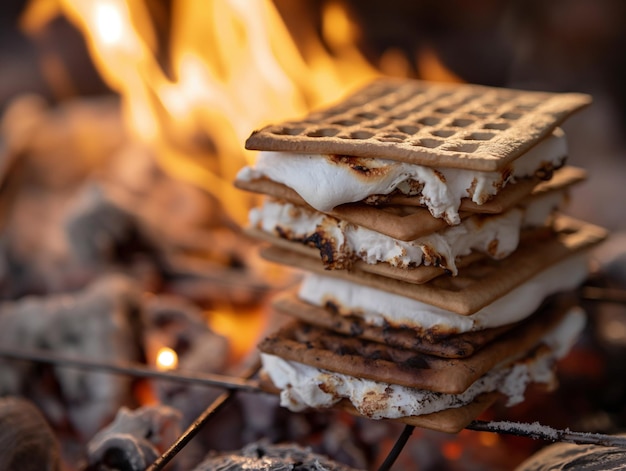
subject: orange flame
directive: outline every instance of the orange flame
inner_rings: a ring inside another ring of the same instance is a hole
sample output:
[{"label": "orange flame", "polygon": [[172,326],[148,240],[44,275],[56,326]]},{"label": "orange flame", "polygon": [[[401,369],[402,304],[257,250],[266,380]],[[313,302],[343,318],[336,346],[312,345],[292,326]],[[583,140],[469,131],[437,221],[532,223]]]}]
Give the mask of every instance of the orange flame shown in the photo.
[{"label": "orange flame", "polygon": [[[148,0],[31,0],[22,20],[22,28],[34,33],[56,15],[63,14],[84,34],[93,61],[103,80],[121,96],[123,116],[132,135],[151,149],[161,165],[169,174],[206,190],[216,197],[233,220],[241,225],[245,224],[253,197],[235,189],[232,183],[239,169],[253,160],[254,154],[244,149],[243,143],[251,131],[268,123],[302,115],[310,109],[338,99],[349,90],[378,76],[380,72],[370,65],[356,47],[359,32],[344,4],[337,0],[327,2],[322,15],[322,36],[301,13],[301,2],[283,2],[282,8],[290,11],[291,31],[271,0],[173,0],[171,7],[168,48],[165,52],[159,43],[157,28],[150,14]],[[241,338],[238,331],[241,319],[234,322],[233,313],[227,308],[212,315],[213,328],[231,337]],[[384,59],[385,68],[394,75],[406,75],[409,68],[407,59],[390,50]],[[431,54],[420,56],[424,66],[442,75],[445,71]],[[236,345],[236,354],[241,354],[250,344],[246,341]]]},{"label": "orange flame", "polygon": [[268,0],[177,0],[172,4],[170,53],[166,61],[167,73],[161,64],[154,26],[145,1],[103,0],[32,0],[23,19],[24,29],[33,30],[61,11],[84,33],[93,60],[102,77],[110,87],[121,95],[125,119],[137,138],[150,145],[163,167],[175,177],[187,180],[217,196],[235,221],[242,223],[246,220],[251,198],[232,188],[232,181],[237,171],[254,156],[243,149],[243,143],[251,131],[269,122],[303,114],[312,106],[337,99],[349,88],[378,74],[353,47],[355,30],[342,4],[331,2],[325,14],[324,28],[332,55],[322,47],[319,37],[306,38],[306,47],[296,45],[272,2]]}]

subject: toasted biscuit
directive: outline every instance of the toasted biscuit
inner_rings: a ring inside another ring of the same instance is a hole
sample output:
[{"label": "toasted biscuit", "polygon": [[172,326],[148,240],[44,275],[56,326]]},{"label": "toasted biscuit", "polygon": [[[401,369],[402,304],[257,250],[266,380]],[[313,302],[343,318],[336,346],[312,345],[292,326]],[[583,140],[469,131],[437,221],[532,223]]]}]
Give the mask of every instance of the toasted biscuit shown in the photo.
[{"label": "toasted biscuit", "polygon": [[[416,284],[421,284],[426,283],[433,279],[446,273],[445,269],[435,266],[427,266],[423,265],[409,269],[394,267],[386,263],[370,264],[360,260],[356,260],[350,267],[350,271],[357,272],[373,273],[381,276]],[[293,242],[273,236],[262,231],[254,229],[247,229],[246,233],[255,238],[272,244],[271,248],[261,249],[261,255],[267,259],[279,263],[283,262],[273,258],[274,249],[279,249],[287,251],[291,253],[297,253],[307,257],[308,261],[316,260],[319,264],[319,250],[296,242]],[[475,261],[484,258],[480,253],[474,253],[457,260],[457,267],[461,268]]]},{"label": "toasted biscuit", "polygon": [[326,370],[366,379],[443,393],[461,394],[476,380],[497,365],[505,364],[524,355],[540,343],[541,339],[563,319],[567,312],[567,307],[559,306],[542,312],[541,316],[533,317],[497,337],[471,356],[463,358],[442,358],[363,339],[348,336],[300,322],[292,322],[263,340],[258,347],[261,352]]},{"label": "toasted biscuit", "polygon": [[325,270],[318,258],[305,257],[300,253],[271,246],[261,250],[261,255],[268,260],[337,278],[344,279],[418,300],[463,315],[470,315],[494,301],[547,267],[574,254],[585,250],[599,243],[606,238],[607,232],[603,228],[560,215],[555,222],[555,235],[539,244],[535,243],[522,243],[516,251],[503,260],[494,260],[485,258],[462,269],[457,276],[440,276],[425,284],[415,284],[389,278],[363,271],[355,268],[351,270]]},{"label": "toasted biscuit", "polygon": [[351,156],[386,158],[420,165],[469,169],[481,171],[494,171],[502,169],[546,136],[572,113],[591,103],[591,97],[582,94],[534,92],[469,85],[429,83],[415,80],[385,78],[371,83],[336,105],[321,111],[314,112],[302,119],[269,126],[254,132],[246,142],[247,149],[347,155]]},{"label": "toasted biscuit", "polygon": [[[374,206],[362,203],[343,204],[326,213],[332,216],[367,228],[400,240],[407,241],[447,228],[448,224],[442,219],[433,217],[427,209],[415,205],[417,198],[397,196],[391,199],[391,205]],[[529,195],[537,195],[566,188],[582,181],[586,178],[586,172],[579,168],[568,166],[557,171],[551,180],[542,182],[537,179],[525,179],[514,184],[508,185],[493,199],[481,205],[476,204],[466,198],[461,203],[461,220],[469,217],[472,213],[499,214],[514,206]],[[248,181],[236,181],[234,185],[241,189],[264,194],[301,206],[308,206],[302,198],[293,190],[281,184],[265,179]]]},{"label": "toasted biscuit", "polygon": [[[366,339],[393,347],[445,358],[464,358],[474,354],[484,346],[499,336],[524,322],[531,322],[530,318],[522,321],[495,328],[491,328],[465,333],[449,333],[433,332],[426,329],[417,329],[406,326],[396,327],[387,325],[379,326],[369,324],[361,317],[357,315],[342,315],[333,311],[333,305],[323,308],[300,300],[295,292],[287,292],[279,296],[273,301],[272,306],[276,311],[300,320],[305,323],[331,330],[344,335]],[[557,308],[561,309],[574,303],[574,296],[566,294],[552,296],[533,314],[534,318],[545,316],[545,311]]]},{"label": "toasted biscuit", "polygon": [[[449,227],[444,219],[433,217],[427,209],[418,206],[408,205],[392,205],[374,206],[362,203],[347,203],[336,207],[325,213],[354,224],[360,225],[400,240],[410,240]],[[273,182],[267,179],[235,181],[235,186],[243,190],[261,193],[301,206],[308,206],[306,202],[292,189],[279,183]],[[464,212],[459,214],[462,220],[469,216],[470,212]]]}]

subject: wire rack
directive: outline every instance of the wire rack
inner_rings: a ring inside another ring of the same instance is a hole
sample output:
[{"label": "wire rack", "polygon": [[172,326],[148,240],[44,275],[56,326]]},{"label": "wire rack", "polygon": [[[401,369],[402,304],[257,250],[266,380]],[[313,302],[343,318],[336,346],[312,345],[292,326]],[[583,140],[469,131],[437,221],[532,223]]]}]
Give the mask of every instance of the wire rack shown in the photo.
[{"label": "wire rack", "polygon": [[[247,366],[243,366],[240,374],[231,376],[177,371],[163,371],[139,364],[113,364],[58,355],[45,351],[10,349],[0,349],[0,358],[51,364],[58,366],[91,370],[131,376],[137,378],[149,378],[218,387],[224,390],[188,427],[169,448],[148,467],[145,471],[156,471],[163,470],[215,415],[232,401],[240,391],[264,393],[255,377],[260,369],[260,363],[257,356]],[[564,442],[626,448],[626,438],[618,436],[556,429],[538,424],[531,424],[474,420],[466,428],[470,430],[513,435],[554,442]],[[626,290],[584,286],[581,290],[581,298],[588,301],[606,302],[626,304]],[[412,434],[414,426],[406,425],[396,440],[394,445],[378,469],[378,471],[390,470]]]}]

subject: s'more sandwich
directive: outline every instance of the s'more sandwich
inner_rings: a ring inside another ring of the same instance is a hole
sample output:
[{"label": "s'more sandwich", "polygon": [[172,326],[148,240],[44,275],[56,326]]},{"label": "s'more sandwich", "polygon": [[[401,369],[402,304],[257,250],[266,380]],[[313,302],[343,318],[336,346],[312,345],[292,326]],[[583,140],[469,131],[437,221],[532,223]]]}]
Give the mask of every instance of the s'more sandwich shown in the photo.
[{"label": "s'more sandwich", "polygon": [[566,165],[567,149],[564,132],[558,127],[569,115],[591,103],[587,95],[519,91],[471,85],[435,84],[412,80],[379,79],[335,105],[300,119],[263,128],[250,136],[246,147],[260,151],[255,165],[242,169],[234,183],[239,188],[267,195],[263,204],[250,212],[250,234],[269,243],[261,254],[268,260],[302,269],[305,275],[298,288],[277,298],[273,307],[294,320],[261,342],[264,385],[281,395],[281,405],[293,409],[340,407],[366,417],[398,420],[444,431],[459,431],[499,397],[505,396],[510,405],[521,401],[529,384],[555,385],[553,366],[572,347],[586,319],[572,294],[587,276],[586,252],[606,236],[604,229],[561,215],[570,187],[586,178],[585,171]]}]

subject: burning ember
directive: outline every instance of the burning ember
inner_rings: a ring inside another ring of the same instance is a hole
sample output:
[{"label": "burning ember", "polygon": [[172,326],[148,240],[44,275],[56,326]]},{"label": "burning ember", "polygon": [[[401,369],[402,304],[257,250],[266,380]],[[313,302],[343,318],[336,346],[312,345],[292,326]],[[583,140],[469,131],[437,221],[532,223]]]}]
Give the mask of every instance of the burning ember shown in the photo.
[{"label": "burning ember", "polygon": [[158,369],[163,370],[168,370],[175,369],[178,364],[178,357],[175,351],[168,347],[161,347],[157,354],[156,365]]},{"label": "burning ember", "polygon": [[[232,186],[238,171],[257,157],[242,146],[251,131],[271,123],[304,116],[310,110],[335,101],[357,87],[378,76],[410,76],[458,83],[468,78],[446,66],[437,44],[423,40],[412,57],[404,47],[384,47],[374,61],[363,46],[368,32],[356,13],[358,1],[233,0],[156,2],[112,0],[31,0],[21,18],[21,27],[40,47],[48,42],[51,26],[63,16],[82,34],[93,66],[114,96],[82,98],[75,87],[81,73],[43,46],[41,70],[59,102],[53,105],[34,95],[17,96],[5,109],[0,128],[4,150],[1,170],[3,235],[0,246],[2,348],[22,348],[119,364],[142,365],[166,374],[239,375],[255,358],[255,347],[270,325],[284,321],[267,309],[267,302],[276,290],[294,285],[299,276],[290,270],[266,264],[257,256],[256,244],[240,231],[258,198]],[[150,464],[225,391],[222,387],[70,369],[62,366],[1,359],[0,395],[27,397],[39,411],[20,405],[28,424],[39,424],[41,413],[53,430],[55,444],[40,452],[45,460],[58,460],[66,471],[96,469],[121,456]],[[193,469],[211,452],[241,448],[248,457],[267,447],[266,442],[296,442],[357,469],[380,467],[403,428],[398,424],[365,420],[339,412],[293,414],[279,408],[275,397],[240,391],[234,404],[220,412],[177,457],[172,469]],[[509,469],[539,448],[541,444],[484,432],[464,431],[454,436],[417,429],[395,469]],[[626,421],[618,398],[605,398],[612,407],[610,418],[596,415],[587,380],[600,385],[607,379],[596,370],[616,353],[597,348],[595,338],[588,337],[576,368],[566,369],[565,384],[572,383],[579,394],[551,399],[548,412],[541,395],[510,411],[492,410],[488,419],[554,417],[556,426],[569,426],[562,416],[574,415],[583,430],[612,432]],[[597,329],[617,344],[623,336],[623,312],[605,313],[617,327]],[[51,432],[42,429],[42,441],[50,440]]]},{"label": "burning ember", "polygon": [[60,12],[46,10],[44,2],[32,2],[24,18],[25,29],[34,32],[55,14],[64,13],[83,32],[96,67],[109,86],[121,96],[125,123],[136,139],[150,147],[160,165],[173,176],[190,182],[215,196],[234,220],[243,223],[250,203],[231,186],[235,174],[253,156],[241,146],[249,132],[273,119],[300,115],[313,106],[336,99],[348,89],[378,74],[350,44],[354,28],[349,22],[346,11],[337,3],[332,3],[325,12],[324,30],[333,54],[329,53],[314,35],[301,38],[301,46],[293,41],[274,5],[269,0],[212,2],[178,1],[172,5],[169,43],[166,47],[158,43],[158,35],[147,5],[141,2],[130,4],[121,0],[78,2],[69,0],[60,2]]}]

